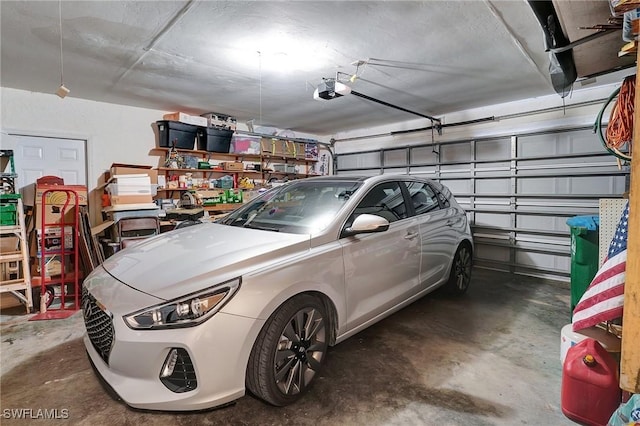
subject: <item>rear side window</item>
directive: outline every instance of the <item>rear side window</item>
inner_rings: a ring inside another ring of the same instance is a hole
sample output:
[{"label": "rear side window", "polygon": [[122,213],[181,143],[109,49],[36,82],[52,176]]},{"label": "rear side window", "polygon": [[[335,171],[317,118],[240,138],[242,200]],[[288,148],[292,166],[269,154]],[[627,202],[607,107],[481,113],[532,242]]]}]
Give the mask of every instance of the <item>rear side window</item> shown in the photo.
[{"label": "rear side window", "polygon": [[446,195],[441,192],[438,192],[438,198],[440,201],[443,208],[447,208],[450,207],[450,203]]},{"label": "rear side window", "polygon": [[390,223],[407,217],[407,210],[403,195],[400,186],[398,182],[386,182],[378,185],[373,188],[368,192],[355,209],[347,224],[352,223],[354,218],[361,214],[372,214],[380,216],[387,219]]},{"label": "rear side window", "polygon": [[436,209],[440,208],[438,197],[432,188],[428,184],[421,182],[407,182],[406,184],[409,191],[411,202],[413,205],[416,215],[423,214]]}]

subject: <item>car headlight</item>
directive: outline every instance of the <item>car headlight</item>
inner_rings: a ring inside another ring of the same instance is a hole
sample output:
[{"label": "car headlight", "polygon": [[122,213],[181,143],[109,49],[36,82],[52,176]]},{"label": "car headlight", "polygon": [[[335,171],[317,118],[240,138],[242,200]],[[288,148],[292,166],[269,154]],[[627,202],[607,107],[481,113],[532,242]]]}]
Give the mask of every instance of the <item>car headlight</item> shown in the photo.
[{"label": "car headlight", "polygon": [[198,292],[132,313],[123,317],[127,325],[133,329],[157,329],[187,327],[195,326],[205,321],[221,309],[224,305],[235,293],[240,285],[241,279],[237,278]]}]

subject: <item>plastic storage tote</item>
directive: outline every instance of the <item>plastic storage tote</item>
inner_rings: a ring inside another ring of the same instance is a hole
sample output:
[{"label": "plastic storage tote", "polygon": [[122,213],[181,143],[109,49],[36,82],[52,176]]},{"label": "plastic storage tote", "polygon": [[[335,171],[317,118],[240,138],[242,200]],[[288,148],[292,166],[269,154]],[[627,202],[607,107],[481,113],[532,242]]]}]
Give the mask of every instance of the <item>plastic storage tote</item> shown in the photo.
[{"label": "plastic storage tote", "polygon": [[229,153],[231,140],[233,134],[232,130],[214,128],[210,127],[198,127],[196,132],[197,138],[197,148],[200,150],[212,152]]},{"label": "plastic storage tote", "polygon": [[158,137],[158,147],[173,147],[174,143],[176,148],[183,149],[192,150],[195,143],[197,126],[174,121],[161,120],[156,122]]},{"label": "plastic storage tote", "polygon": [[571,238],[571,275],[570,279],[571,285],[571,314],[585,292],[595,275],[599,267],[599,216],[576,216],[571,218],[567,219],[567,224],[570,228]]}]

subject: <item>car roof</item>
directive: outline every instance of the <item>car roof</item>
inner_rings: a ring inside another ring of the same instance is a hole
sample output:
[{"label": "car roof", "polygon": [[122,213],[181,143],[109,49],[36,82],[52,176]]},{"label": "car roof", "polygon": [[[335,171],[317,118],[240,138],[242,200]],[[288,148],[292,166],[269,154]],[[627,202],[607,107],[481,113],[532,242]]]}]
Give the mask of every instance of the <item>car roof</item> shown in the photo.
[{"label": "car roof", "polygon": [[350,175],[346,176],[342,175],[320,176],[307,178],[306,180],[315,181],[363,182],[373,183],[391,180],[405,180],[428,181],[433,181],[425,177],[421,177],[407,174],[384,174],[382,175],[367,176],[361,175]]}]

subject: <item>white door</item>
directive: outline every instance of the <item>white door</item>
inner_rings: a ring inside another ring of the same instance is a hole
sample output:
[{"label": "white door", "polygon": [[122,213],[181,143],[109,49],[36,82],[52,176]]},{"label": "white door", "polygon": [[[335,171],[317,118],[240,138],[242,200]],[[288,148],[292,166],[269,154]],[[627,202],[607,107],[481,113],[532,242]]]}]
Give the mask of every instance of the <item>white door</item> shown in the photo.
[{"label": "white door", "polygon": [[66,139],[21,135],[11,135],[14,148],[14,159],[16,171],[18,175],[16,185],[21,189],[35,182],[38,178],[49,175],[61,177],[66,185],[86,185],[87,180],[86,161],[86,141],[75,139]]}]

